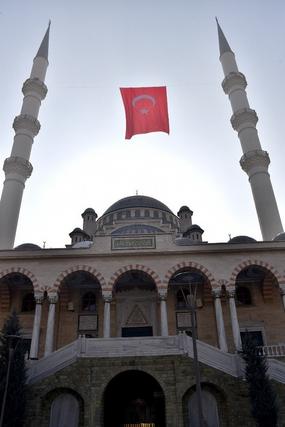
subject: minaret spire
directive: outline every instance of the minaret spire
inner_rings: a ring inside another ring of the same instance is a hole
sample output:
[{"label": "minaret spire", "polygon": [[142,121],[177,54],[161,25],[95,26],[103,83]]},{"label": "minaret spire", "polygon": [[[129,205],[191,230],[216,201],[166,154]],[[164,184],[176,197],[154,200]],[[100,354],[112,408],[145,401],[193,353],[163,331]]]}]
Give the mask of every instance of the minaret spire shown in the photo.
[{"label": "minaret spire", "polygon": [[49,36],[51,21],[49,21],[48,27],[47,29],[44,37],[38,51],[36,55],[36,57],[42,57],[48,60],[49,41]]},{"label": "minaret spire", "polygon": [[40,129],[40,124],[38,120],[38,115],[41,102],[45,97],[47,93],[47,88],[44,82],[48,63],[48,51],[50,22],[49,25],[33,63],[30,78],[24,82],[22,90],[24,97],[21,111],[19,116],[14,119],[13,127],[15,131],[14,141],[10,157],[5,160],[3,168],[5,175],[5,179],[0,204],[0,249],[9,249],[13,248],[22,198],[26,180],[30,177],[33,169],[29,161],[33,142]]},{"label": "minaret spire", "polygon": [[279,233],[284,232],[268,170],[270,159],[268,153],[262,150],[256,126],[258,119],[256,112],[250,108],[245,89],[247,85],[246,78],[238,69],[234,53],[230,48],[217,20],[220,50],[220,59],[223,69],[225,77],[222,83],[223,90],[229,97],[233,113],[231,120],[232,128],[236,130],[242,147],[243,155],[240,161],[241,167],[248,175],[260,225],[262,235],[264,240],[272,240]]},{"label": "minaret spire", "polygon": [[220,52],[220,56],[221,56],[226,52],[232,52],[232,51],[226,38],[219,24],[217,17],[216,16],[216,21],[218,30],[219,46]]}]

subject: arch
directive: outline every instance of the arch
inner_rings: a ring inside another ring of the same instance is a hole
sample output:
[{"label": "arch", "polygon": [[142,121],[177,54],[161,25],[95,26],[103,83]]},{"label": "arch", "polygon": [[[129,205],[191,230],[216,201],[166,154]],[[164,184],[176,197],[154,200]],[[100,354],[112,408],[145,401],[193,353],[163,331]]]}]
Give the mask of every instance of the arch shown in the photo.
[{"label": "arch", "polygon": [[135,270],[144,272],[152,278],[155,284],[157,289],[162,286],[161,285],[161,281],[158,275],[150,268],[146,266],[138,264],[132,264],[120,268],[113,274],[109,282],[108,287],[109,288],[105,290],[113,290],[116,282],[123,274],[129,271],[133,271]]},{"label": "arch", "polygon": [[79,407],[79,415],[78,426],[84,426],[84,401],[82,397],[78,392],[73,389],[69,387],[61,387],[55,388],[52,386],[49,391],[42,394],[41,401],[42,403],[41,408],[42,420],[45,425],[53,426],[50,423],[51,413],[53,402],[61,396],[64,395],[69,395],[76,399],[78,403]]},{"label": "arch", "polygon": [[63,280],[69,275],[73,273],[78,271],[82,271],[87,272],[93,275],[98,281],[100,285],[102,290],[106,287],[105,279],[104,279],[103,275],[94,268],[90,266],[86,265],[76,265],[78,266],[71,267],[68,269],[60,273],[60,274],[57,278],[53,286],[46,291],[49,291],[58,292]]},{"label": "arch", "polygon": [[37,279],[35,276],[35,275],[25,268],[21,267],[15,267],[0,271],[0,280],[4,278],[6,276],[13,273],[15,274],[16,273],[24,275],[30,279],[32,283],[34,291],[39,291],[42,289],[41,288]]},{"label": "arch", "polygon": [[[154,376],[140,369],[128,369],[121,372],[112,377],[105,388],[102,396],[103,400],[103,409],[104,425],[113,425],[113,422],[122,424],[145,423],[154,423],[161,427],[165,427],[165,394],[161,386]],[[122,387],[124,387],[124,393],[121,393]]]},{"label": "arch", "polygon": [[285,283],[278,271],[276,270],[274,266],[273,266],[267,262],[260,260],[253,259],[255,260],[248,259],[238,264],[234,269],[231,274],[230,279],[227,285],[227,287],[235,287],[237,277],[240,272],[246,268],[252,266],[258,266],[266,270],[273,275],[276,279],[280,287],[281,283]]},{"label": "arch", "polygon": [[202,273],[208,280],[212,289],[216,289],[220,287],[212,274],[207,268],[200,264],[195,262],[189,262],[182,262],[175,265],[171,268],[168,271],[165,276],[164,281],[164,285],[167,289],[168,287],[169,281],[173,275],[175,273],[179,271],[184,269],[191,268],[196,270]]},{"label": "arch", "polygon": [[[205,401],[203,398],[203,392],[207,394],[208,398],[210,394],[210,399],[216,406],[218,417],[218,422],[216,423],[213,422],[213,413],[209,420],[214,423],[210,424],[211,425],[218,426],[227,425],[228,418],[227,397],[226,393],[218,386],[214,383],[206,381],[201,383],[202,397],[202,406]],[[184,425],[189,427],[189,404],[191,399],[195,399],[196,389],[196,385],[193,385],[187,388],[182,397],[182,398]],[[194,420],[194,426],[199,425],[196,419],[196,424]],[[206,412],[203,406],[203,414]],[[197,405],[195,405],[196,410]],[[205,418],[207,419],[207,415]],[[192,421],[191,424],[192,427]]]}]

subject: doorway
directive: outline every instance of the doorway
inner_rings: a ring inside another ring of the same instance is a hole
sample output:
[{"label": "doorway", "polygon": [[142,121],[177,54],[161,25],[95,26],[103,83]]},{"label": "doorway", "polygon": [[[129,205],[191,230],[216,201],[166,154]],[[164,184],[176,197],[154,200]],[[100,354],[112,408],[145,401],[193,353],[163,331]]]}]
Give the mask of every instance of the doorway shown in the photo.
[{"label": "doorway", "polygon": [[104,427],[128,427],[132,426],[139,427],[145,426],[150,427],[165,427],[165,400],[163,390],[156,380],[150,375],[141,371],[131,370],[119,374],[111,380],[106,389],[104,395]]}]

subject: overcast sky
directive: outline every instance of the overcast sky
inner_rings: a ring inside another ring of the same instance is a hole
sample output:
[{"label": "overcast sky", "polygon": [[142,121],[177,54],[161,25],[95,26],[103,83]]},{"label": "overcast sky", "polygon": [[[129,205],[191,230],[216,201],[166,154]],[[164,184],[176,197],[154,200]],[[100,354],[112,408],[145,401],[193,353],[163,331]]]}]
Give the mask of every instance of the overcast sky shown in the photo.
[{"label": "overcast sky", "polygon": [[[80,0],[0,0],[0,53],[1,57],[0,114],[0,162],[10,155],[14,134],[12,123],[22,104],[21,85],[29,75],[33,59],[51,18],[49,66],[46,81],[49,91],[40,110],[41,131],[35,139],[30,160],[34,168],[32,176],[26,183],[15,244],[31,242],[50,247],[61,247],[70,242],[69,233],[77,226],[82,227],[81,213],[88,207],[93,207],[99,216],[118,199],[138,193],[156,198],[164,203],[176,214],[181,205],[188,205],[194,212],[193,220],[205,230],[204,239],[213,242],[227,241],[229,233],[233,236],[243,234],[261,239],[258,221],[247,176],[240,168],[239,162],[242,152],[238,138],[230,124],[231,110],[229,101],[221,87],[223,76],[219,55],[215,19],[217,15],[241,70],[249,81],[247,91],[251,108],[255,109],[259,117],[258,129],[263,149],[268,151],[271,159],[270,172],[281,216],[285,222],[284,184],[285,180],[285,106],[285,4],[283,0],[200,0]],[[129,141],[125,141],[125,117],[118,87],[157,86],[167,85],[170,125],[170,135],[159,133],[135,136]]]}]

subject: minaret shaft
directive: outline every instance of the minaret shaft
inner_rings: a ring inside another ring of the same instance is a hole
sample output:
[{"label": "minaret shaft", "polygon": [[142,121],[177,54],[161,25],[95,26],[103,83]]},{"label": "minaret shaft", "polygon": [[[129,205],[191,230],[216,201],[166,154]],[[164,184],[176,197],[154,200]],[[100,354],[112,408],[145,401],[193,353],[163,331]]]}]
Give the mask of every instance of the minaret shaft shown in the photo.
[{"label": "minaret shaft", "polygon": [[3,168],[5,175],[5,179],[0,204],[0,249],[9,249],[13,248],[23,193],[26,180],[30,177],[33,168],[29,161],[33,142],[40,129],[40,124],[37,118],[39,113],[41,102],[45,97],[47,92],[47,88],[44,81],[48,65],[47,52],[48,48],[49,28],[47,29],[44,40],[38,53],[34,60],[30,78],[25,81],[22,89],[24,96],[23,103],[20,115],[15,118],[13,125],[15,133],[11,156],[5,160]]},{"label": "minaret shaft", "polygon": [[220,51],[221,54],[220,59],[223,69],[225,77],[222,83],[223,90],[229,97],[233,113],[231,120],[232,128],[236,130],[242,147],[243,155],[240,161],[241,167],[248,175],[259,221],[262,235],[264,240],[272,240],[279,233],[284,232],[268,170],[270,161],[268,153],[262,150],[256,126],[258,119],[256,112],[250,108],[245,89],[247,85],[245,76],[239,72],[234,53],[231,50],[218,23]]}]

